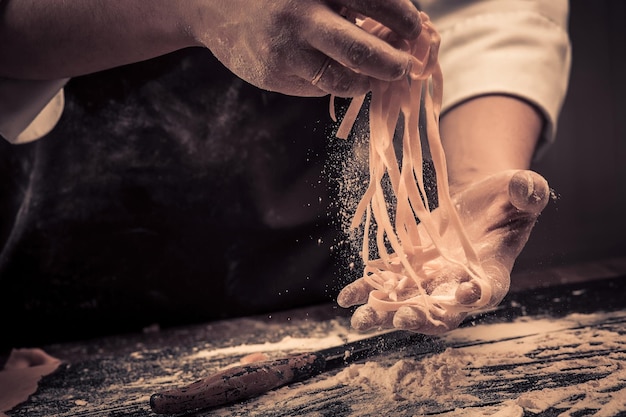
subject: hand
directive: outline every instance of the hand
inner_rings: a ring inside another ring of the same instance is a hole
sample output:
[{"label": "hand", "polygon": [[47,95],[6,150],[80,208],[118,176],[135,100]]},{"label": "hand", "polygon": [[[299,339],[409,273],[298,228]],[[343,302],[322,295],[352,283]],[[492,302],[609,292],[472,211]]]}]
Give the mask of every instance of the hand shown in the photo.
[{"label": "hand", "polygon": [[254,1],[232,0],[216,3],[212,8],[203,0],[197,8],[199,15],[190,27],[199,42],[210,49],[224,65],[241,78],[260,88],[297,96],[320,96],[330,93],[344,98],[368,92],[370,78],[390,81],[398,79],[408,73],[414,61],[413,57],[358,27],[354,22],[354,16],[369,17],[387,26],[401,38],[412,39],[419,35],[421,28],[419,12],[409,0],[290,0]]},{"label": "hand", "polygon": [[[545,179],[535,172],[524,170],[508,170],[491,175],[480,181],[470,184],[452,196],[468,235],[487,274],[487,284],[491,289],[491,296],[484,308],[494,307],[499,304],[508,291],[511,271],[515,260],[527,241],[537,218],[549,200],[549,188]],[[435,259],[429,264],[440,271],[424,286],[428,295],[452,294],[454,308],[449,309],[446,313],[433,315],[439,324],[435,324],[418,309],[408,306],[402,306],[396,311],[378,311],[367,302],[372,287],[362,278],[346,286],[338,295],[338,303],[343,307],[364,304],[355,311],[352,318],[352,326],[360,331],[376,327],[405,329],[427,334],[438,334],[457,327],[472,309],[469,305],[475,302],[481,295],[480,286],[468,276],[464,270],[450,265],[441,259]]]}]

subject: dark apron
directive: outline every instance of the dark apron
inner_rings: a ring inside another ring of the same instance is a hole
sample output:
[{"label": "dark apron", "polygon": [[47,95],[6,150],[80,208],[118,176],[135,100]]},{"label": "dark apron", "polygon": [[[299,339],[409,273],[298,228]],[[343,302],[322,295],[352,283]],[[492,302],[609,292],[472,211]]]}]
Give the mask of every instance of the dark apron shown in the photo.
[{"label": "dark apron", "polygon": [[334,126],[328,114],[328,98],[298,98],[262,91],[235,77],[205,49],[192,48],[148,61],[70,80],[66,88],[66,109],[57,127],[44,139],[27,145],[0,144],[0,245],[0,311],[5,331],[4,345],[41,343],[135,330],[154,323],[169,326],[280,310],[333,300],[341,286],[347,282],[345,257],[338,256],[337,243],[342,240],[333,197],[337,190],[327,155]]}]

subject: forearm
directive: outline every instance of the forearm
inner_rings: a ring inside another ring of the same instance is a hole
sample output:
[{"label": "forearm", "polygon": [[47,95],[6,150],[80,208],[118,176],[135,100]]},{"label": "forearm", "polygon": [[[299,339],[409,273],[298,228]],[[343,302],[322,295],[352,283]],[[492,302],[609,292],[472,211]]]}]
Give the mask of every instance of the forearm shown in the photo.
[{"label": "forearm", "polygon": [[0,5],[0,77],[28,79],[51,79],[75,76],[154,57],[194,44],[193,38],[189,33],[187,15],[192,8],[191,1],[145,0],[70,1],[54,0],[4,0]]},{"label": "forearm", "polygon": [[441,35],[442,41],[439,56],[444,78],[443,108],[445,112],[475,97],[491,94],[499,94],[522,98],[535,106],[541,113],[544,122],[535,158],[543,152],[554,139],[559,112],[565,96],[571,59],[571,51],[567,28],[569,4],[567,0],[539,0],[529,1],[507,0],[494,1],[486,0],[439,0],[424,2],[425,8]]},{"label": "forearm", "polygon": [[408,53],[361,29],[338,12],[344,10],[381,22],[403,38],[412,39],[418,36],[421,26],[420,13],[409,0],[380,1],[376,0],[220,0],[92,0],[88,2],[75,2],[60,0],[0,0],[0,78],[49,79],[70,77],[142,60],[193,45],[206,47],[230,70],[244,80],[262,89],[300,96],[318,96],[328,94],[349,97],[366,93],[371,79],[390,81],[405,77],[415,58]]},{"label": "forearm", "polygon": [[524,101],[514,97],[499,95],[486,95],[469,100],[455,107],[444,114],[441,120],[441,134],[448,165],[448,170],[452,191],[472,182],[497,172],[512,169],[529,169],[541,133],[544,121],[539,111]]}]

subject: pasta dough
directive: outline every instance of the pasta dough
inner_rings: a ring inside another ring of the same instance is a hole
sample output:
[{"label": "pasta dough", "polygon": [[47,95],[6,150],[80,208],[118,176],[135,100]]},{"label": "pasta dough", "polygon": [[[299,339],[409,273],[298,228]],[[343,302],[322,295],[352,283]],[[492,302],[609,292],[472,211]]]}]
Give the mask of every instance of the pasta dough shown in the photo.
[{"label": "pasta dough", "polygon": [[[415,41],[398,40],[388,28],[370,19],[360,22],[362,28],[412,53],[422,64],[421,68],[412,68],[409,77],[393,82],[375,81],[372,86],[369,116],[369,184],[356,209],[351,226],[356,228],[364,224],[361,254],[365,265],[363,275],[364,279],[372,288],[367,303],[378,311],[396,311],[403,306],[418,308],[433,325],[446,325],[437,318],[447,313],[465,312],[484,307],[490,301],[492,292],[486,276],[488,266],[482,265],[472,244],[465,231],[449,192],[446,161],[439,134],[439,124],[443,87],[443,77],[438,61],[439,36],[426,14],[422,13],[422,32]],[[438,207],[435,213],[430,211],[423,173],[424,154],[430,152],[436,174]],[[346,139],[366,96],[354,97],[340,125],[337,136]],[[425,285],[431,281],[444,269],[463,272],[459,283],[428,292]],[[459,304],[454,293],[459,285],[476,285],[478,298],[466,304]],[[400,120],[404,124],[399,153],[394,145],[394,133]],[[426,138],[421,137],[419,123],[422,110],[426,121]],[[370,245],[373,241],[375,249],[370,257]]]}]

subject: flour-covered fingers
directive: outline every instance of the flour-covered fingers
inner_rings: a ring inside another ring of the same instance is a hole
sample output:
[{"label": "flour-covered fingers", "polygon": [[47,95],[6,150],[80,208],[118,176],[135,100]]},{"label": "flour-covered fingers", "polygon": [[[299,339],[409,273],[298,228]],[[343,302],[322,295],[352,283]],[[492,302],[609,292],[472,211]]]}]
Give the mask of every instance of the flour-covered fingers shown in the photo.
[{"label": "flour-covered fingers", "polygon": [[425,284],[426,290],[430,296],[452,297],[458,305],[450,309],[460,311],[471,311],[477,303],[486,308],[494,307],[501,301],[509,290],[510,282],[510,270],[495,258],[493,257],[481,261],[480,269],[472,274],[469,268],[453,264],[441,269],[438,276]]},{"label": "flour-covered fingers", "polygon": [[466,313],[454,313],[446,312],[445,315],[432,318],[428,318],[423,310],[409,306],[402,306],[394,314],[392,323],[395,328],[402,330],[408,330],[424,334],[434,335],[444,333],[457,327],[465,317]]},{"label": "flour-covered fingers", "polygon": [[367,304],[365,304],[355,310],[351,319],[351,326],[356,330],[361,331],[365,331],[376,328],[393,328],[394,311],[380,311]]},{"label": "flour-covered fingers", "polygon": [[335,61],[331,58],[317,51],[301,51],[300,55],[290,63],[290,69],[309,85],[306,87],[307,95],[317,96],[331,94],[340,97],[352,97],[364,94],[370,90],[369,77],[359,74]]},{"label": "flour-covered fingers", "polygon": [[337,2],[349,10],[357,12],[362,15],[373,19],[389,28],[400,36],[407,39],[412,39],[417,38],[421,30],[421,22],[420,15],[416,7],[412,4],[410,0],[387,0],[383,1],[377,0],[340,0]]},{"label": "flour-covered fingers", "polygon": [[482,291],[482,287],[478,281],[472,277],[468,268],[460,264],[442,263],[438,273],[432,278],[424,283],[424,287],[427,293],[432,296],[441,296],[455,299],[461,305],[470,305],[478,301],[481,297]]},{"label": "flour-covered fingers", "polygon": [[321,90],[329,94],[335,95],[339,97],[352,97],[364,94],[368,92],[370,88],[369,78],[363,75],[357,73],[331,59],[327,64],[326,70],[322,73],[320,78],[316,85]]},{"label": "flour-covered fingers", "polygon": [[399,79],[409,73],[416,60],[413,56],[406,52],[396,48],[383,40],[365,31],[321,4],[319,8],[313,8],[310,22],[303,35],[310,46],[330,57],[335,61],[357,73],[385,81],[391,81]]}]

